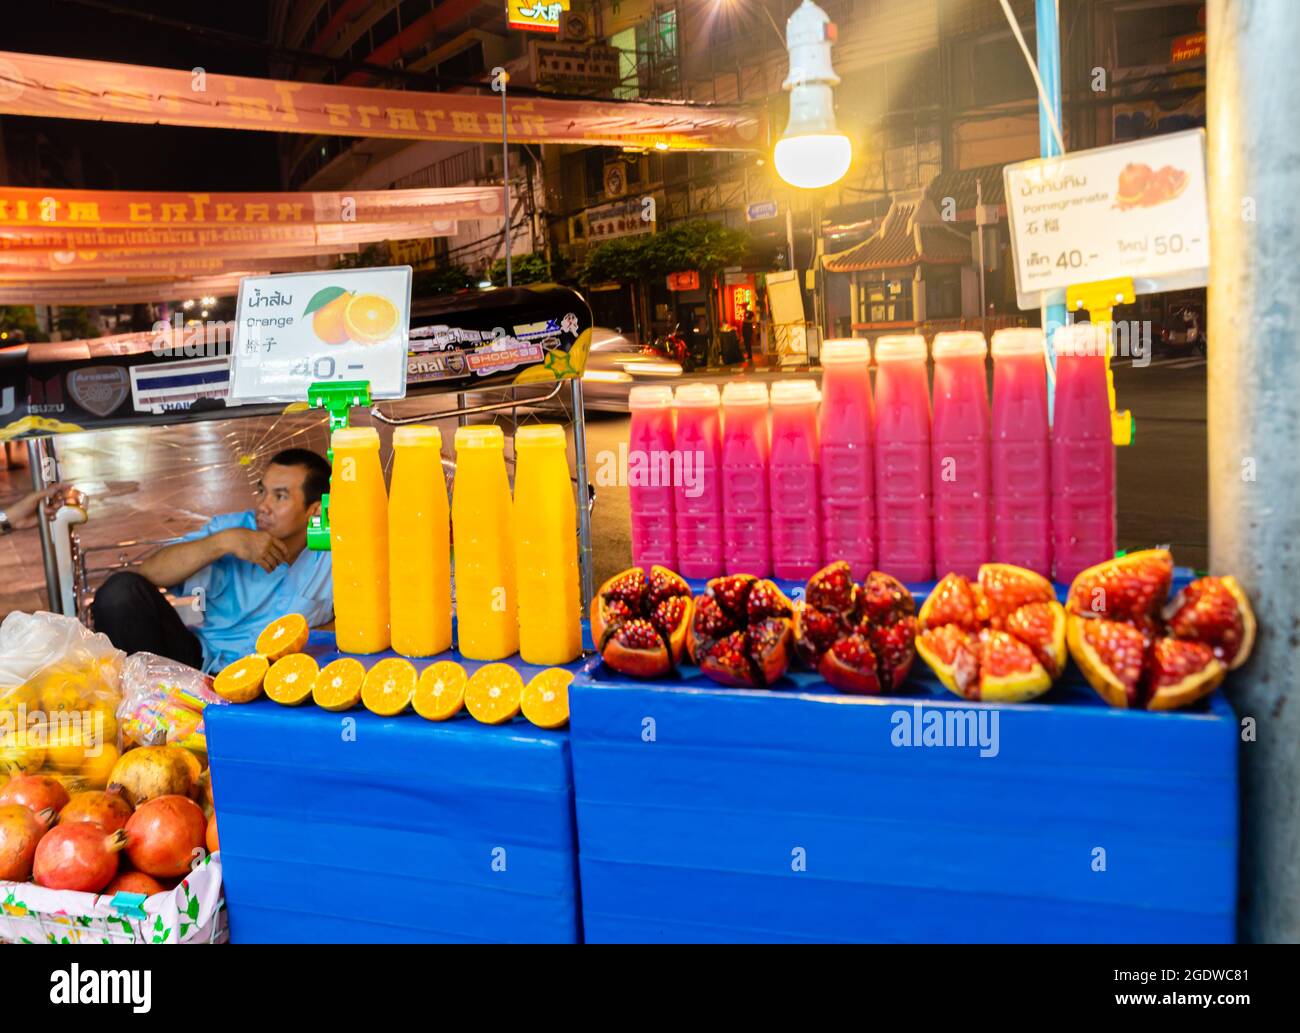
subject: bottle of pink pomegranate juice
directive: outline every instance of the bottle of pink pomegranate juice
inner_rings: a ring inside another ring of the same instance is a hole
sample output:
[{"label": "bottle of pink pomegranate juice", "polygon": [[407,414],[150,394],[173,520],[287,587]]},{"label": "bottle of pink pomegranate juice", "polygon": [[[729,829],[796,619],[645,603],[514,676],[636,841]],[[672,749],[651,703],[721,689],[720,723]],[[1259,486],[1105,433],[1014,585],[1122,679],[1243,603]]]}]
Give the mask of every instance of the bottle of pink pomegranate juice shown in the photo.
[{"label": "bottle of pink pomegranate juice", "polygon": [[722,393],[723,426],[721,459],[723,515],[723,557],[726,573],[747,573],[762,577],[769,577],[771,564],[770,545],[769,458],[768,387],[762,382],[735,382],[726,384]]},{"label": "bottle of pink pomegranate juice", "polygon": [[926,581],[934,576],[932,545],[930,447],[931,417],[926,365],[926,343],[921,335],[893,335],[880,337],[875,344],[876,373],[873,439],[875,448],[877,557],[878,569],[906,582]]},{"label": "bottle of pink pomegranate juice", "polygon": [[811,380],[776,381],[771,390],[772,413],[770,471],[772,570],[778,578],[806,580],[822,566],[821,522],[819,517],[818,406],[820,396],[816,383]]},{"label": "bottle of pink pomegranate juice", "polygon": [[1039,328],[1007,328],[994,333],[991,346],[993,364],[992,446],[993,554],[995,561],[1028,568],[1048,577],[1052,577],[1051,486],[1051,442],[1047,408],[1043,331]]},{"label": "bottle of pink pomegranate juice", "polygon": [[689,578],[712,578],[723,572],[720,411],[718,389],[714,384],[693,383],[678,387],[675,394],[676,426],[674,446],[679,462],[675,475],[674,507],[678,572]]},{"label": "bottle of pink pomegranate juice", "polygon": [[665,385],[646,385],[632,387],[629,393],[630,426],[629,437],[628,476],[633,565],[647,567],[657,564],[676,570],[677,564],[673,473],[674,417],[672,389]]},{"label": "bottle of pink pomegranate juice", "polygon": [[861,580],[874,568],[876,560],[872,394],[870,380],[870,349],[867,341],[859,339],[827,340],[822,348],[822,399],[819,424],[820,450],[820,492],[823,532],[823,553],[828,562],[843,559],[850,563],[854,579]]},{"label": "bottle of pink pomegranate juice", "polygon": [[955,572],[974,579],[981,564],[991,559],[990,490],[990,418],[985,360],[986,346],[983,335],[975,331],[936,334],[933,344],[934,369],[931,462],[936,577]]},{"label": "bottle of pink pomegranate juice", "polygon": [[1115,491],[1115,463],[1106,372],[1106,329],[1086,323],[1064,327],[1056,334],[1056,389],[1052,442],[1052,483],[1055,580],[1068,584],[1082,569],[1114,557],[1116,532]]}]

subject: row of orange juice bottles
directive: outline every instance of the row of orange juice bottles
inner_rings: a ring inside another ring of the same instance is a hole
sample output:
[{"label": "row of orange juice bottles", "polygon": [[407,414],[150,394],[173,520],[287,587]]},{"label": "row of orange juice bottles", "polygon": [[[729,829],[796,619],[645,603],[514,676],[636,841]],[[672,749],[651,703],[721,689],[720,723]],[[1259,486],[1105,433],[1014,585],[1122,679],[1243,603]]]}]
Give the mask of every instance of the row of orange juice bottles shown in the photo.
[{"label": "row of orange juice bottles", "polygon": [[366,654],[390,649],[407,657],[428,657],[452,648],[452,564],[456,578],[456,648],[467,659],[493,661],[516,654],[530,664],[557,666],[581,656],[580,591],[575,497],[568,467],[566,432],[557,424],[520,428],[515,435],[516,469],[513,497],[506,469],[503,432],[496,426],[461,426],[455,433],[456,469],[449,508],[442,464],[442,437],[437,427],[402,426],[394,432],[391,490],[386,492],[377,431],[368,427],[337,429],[332,436],[333,459],[329,516],[332,552],[336,645],[341,652]]}]

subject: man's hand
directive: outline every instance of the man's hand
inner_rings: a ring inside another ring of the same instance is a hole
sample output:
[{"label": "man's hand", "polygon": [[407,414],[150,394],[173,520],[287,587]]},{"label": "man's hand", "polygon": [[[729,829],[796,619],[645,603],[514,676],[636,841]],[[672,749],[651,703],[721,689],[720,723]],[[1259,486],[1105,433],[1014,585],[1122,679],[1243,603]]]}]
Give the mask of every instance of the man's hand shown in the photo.
[{"label": "man's hand", "polygon": [[268,532],[244,528],[232,528],[221,532],[214,536],[222,539],[222,546],[227,553],[245,561],[256,564],[269,573],[275,570],[278,565],[288,562],[285,544]]},{"label": "man's hand", "polygon": [[10,505],[7,509],[7,516],[12,526],[16,529],[25,529],[36,525],[39,518],[41,502],[51,498],[63,489],[63,484],[56,484],[32,492]]}]

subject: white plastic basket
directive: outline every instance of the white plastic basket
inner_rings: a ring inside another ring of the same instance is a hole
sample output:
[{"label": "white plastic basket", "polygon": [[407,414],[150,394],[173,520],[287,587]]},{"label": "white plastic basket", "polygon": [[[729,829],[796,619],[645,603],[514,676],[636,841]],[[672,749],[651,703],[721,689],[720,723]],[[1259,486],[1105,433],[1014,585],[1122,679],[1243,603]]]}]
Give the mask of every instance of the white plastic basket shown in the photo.
[{"label": "white plastic basket", "polygon": [[86,943],[224,943],[228,938],[228,924],[222,888],[220,854],[207,856],[176,889],[145,898],[132,894],[105,895],[47,889],[30,882],[0,882],[0,942],[69,944]]}]

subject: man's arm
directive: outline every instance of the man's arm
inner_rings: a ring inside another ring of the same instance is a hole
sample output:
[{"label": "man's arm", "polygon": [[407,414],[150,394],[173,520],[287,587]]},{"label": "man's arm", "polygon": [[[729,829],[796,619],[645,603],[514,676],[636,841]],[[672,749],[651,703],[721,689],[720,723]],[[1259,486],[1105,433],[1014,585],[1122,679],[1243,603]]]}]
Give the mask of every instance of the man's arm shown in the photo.
[{"label": "man's arm", "polygon": [[260,566],[269,573],[287,560],[287,553],[282,542],[267,532],[245,528],[229,528],[195,540],[166,546],[148,557],[139,567],[139,573],[158,587],[166,588],[180,584],[200,570],[210,565],[226,555],[232,555]]}]

